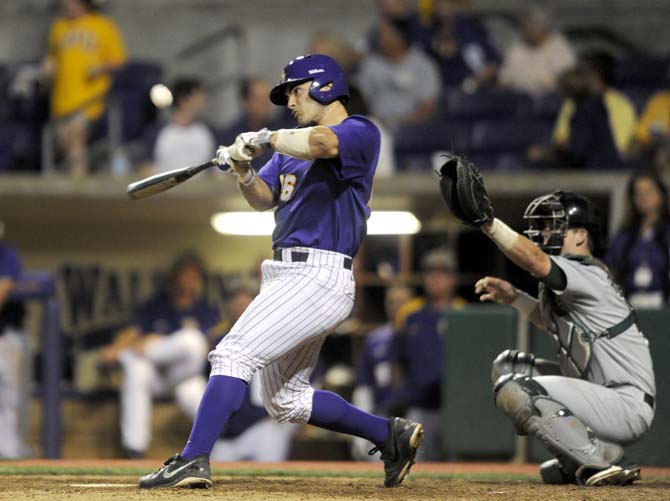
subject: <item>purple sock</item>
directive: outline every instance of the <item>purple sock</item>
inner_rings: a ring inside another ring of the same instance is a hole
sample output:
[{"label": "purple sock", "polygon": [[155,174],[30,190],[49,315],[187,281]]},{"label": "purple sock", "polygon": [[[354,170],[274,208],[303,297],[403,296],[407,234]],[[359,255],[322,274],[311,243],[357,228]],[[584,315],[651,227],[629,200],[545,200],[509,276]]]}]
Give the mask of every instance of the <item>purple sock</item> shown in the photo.
[{"label": "purple sock", "polygon": [[337,394],[326,391],[316,390],[313,397],[311,417],[307,423],[329,430],[365,438],[377,446],[383,445],[388,440],[388,420],[368,413],[350,404]]},{"label": "purple sock", "polygon": [[181,454],[182,458],[191,459],[198,456],[209,456],[216,440],[217,440],[232,413],[239,409],[245,394],[247,384],[242,380],[227,376],[212,376],[209,380],[199,406],[195,420],[188,440]]}]

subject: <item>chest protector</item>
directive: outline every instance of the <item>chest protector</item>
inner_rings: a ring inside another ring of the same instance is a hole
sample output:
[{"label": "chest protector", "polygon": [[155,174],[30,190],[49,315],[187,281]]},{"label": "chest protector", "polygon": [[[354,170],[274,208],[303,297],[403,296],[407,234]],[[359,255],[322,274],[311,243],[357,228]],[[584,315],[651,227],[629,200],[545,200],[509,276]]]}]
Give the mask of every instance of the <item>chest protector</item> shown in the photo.
[{"label": "chest protector", "polygon": [[[554,339],[561,368],[564,375],[577,378],[583,378],[588,371],[592,355],[592,347],[594,342],[601,337],[613,338],[620,334],[636,323],[635,311],[631,309],[630,313],[624,320],[602,332],[593,332],[588,329],[570,314],[570,310],[562,299],[543,283],[539,284],[539,306],[543,321],[547,329]],[[597,266],[609,273],[605,265],[600,261],[591,257],[566,255],[568,259],[575,260],[586,266],[592,265]]]}]

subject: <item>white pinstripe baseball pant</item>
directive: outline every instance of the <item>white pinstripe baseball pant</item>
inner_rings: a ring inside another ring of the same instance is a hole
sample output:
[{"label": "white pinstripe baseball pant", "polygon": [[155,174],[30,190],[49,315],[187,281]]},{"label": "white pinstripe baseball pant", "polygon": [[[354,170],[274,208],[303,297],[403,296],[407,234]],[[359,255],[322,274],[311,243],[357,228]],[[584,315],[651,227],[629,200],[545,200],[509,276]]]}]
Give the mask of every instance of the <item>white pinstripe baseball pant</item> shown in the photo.
[{"label": "white pinstripe baseball pant", "polygon": [[[209,355],[212,366],[211,375],[223,375],[238,378],[248,382],[255,371],[261,369],[262,398],[269,415],[279,421],[306,422],[310,419],[313,393],[309,380],[326,335],[349,316],[354,303],[355,285],[352,271],[343,265],[350,257],[335,252],[299,247],[282,250],[282,261],[266,260],[262,263],[262,282],[261,291],[230,331]],[[295,253],[307,254],[305,262],[292,262]]]}]

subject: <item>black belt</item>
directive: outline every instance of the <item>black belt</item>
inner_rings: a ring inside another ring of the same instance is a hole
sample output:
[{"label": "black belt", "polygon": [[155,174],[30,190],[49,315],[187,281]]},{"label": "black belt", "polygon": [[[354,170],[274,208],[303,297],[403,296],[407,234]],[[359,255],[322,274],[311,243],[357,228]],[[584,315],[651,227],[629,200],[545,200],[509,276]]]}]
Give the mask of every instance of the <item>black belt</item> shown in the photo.
[{"label": "black belt", "polygon": [[[294,251],[290,251],[291,258],[289,262],[306,262],[308,258],[309,254],[308,252]],[[344,257],[342,265],[344,269],[351,270],[352,268],[352,259],[349,257]],[[276,249],[273,256],[273,260],[278,261],[284,261],[282,251],[281,249]]]},{"label": "black belt", "polygon": [[610,328],[605,330],[606,331],[600,335],[609,339],[612,339],[624,332],[633,325],[637,323],[637,318],[635,310],[631,310],[628,316],[619,323],[614,326]]}]

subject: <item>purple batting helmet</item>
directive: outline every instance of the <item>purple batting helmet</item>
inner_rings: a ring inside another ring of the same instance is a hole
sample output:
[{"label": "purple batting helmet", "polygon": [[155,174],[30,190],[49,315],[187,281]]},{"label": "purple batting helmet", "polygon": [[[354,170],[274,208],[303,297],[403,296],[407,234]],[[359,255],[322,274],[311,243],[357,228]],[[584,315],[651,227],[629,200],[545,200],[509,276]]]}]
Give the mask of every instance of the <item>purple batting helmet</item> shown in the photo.
[{"label": "purple batting helmet", "polygon": [[[319,54],[312,54],[297,57],[289,62],[282,71],[280,83],[273,88],[270,94],[271,101],[276,105],[287,105],[288,101],[286,94],[286,87],[292,84],[299,84],[311,80],[313,81],[308,94],[318,102],[325,105],[339,99],[345,104],[349,98],[349,91],[344,73],[336,61],[327,55]],[[327,84],[333,84],[329,90],[321,90]]]}]

